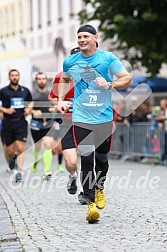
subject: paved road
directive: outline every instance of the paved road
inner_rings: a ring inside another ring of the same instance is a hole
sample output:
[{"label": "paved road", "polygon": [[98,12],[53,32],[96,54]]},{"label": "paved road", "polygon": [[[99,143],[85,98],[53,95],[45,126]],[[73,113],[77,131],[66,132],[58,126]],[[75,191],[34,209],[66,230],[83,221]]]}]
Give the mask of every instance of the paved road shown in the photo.
[{"label": "paved road", "polygon": [[[147,252],[167,251],[167,167],[145,165],[138,163],[110,160],[110,169],[106,189],[107,203],[105,209],[101,210],[101,218],[98,224],[89,224],[85,221],[86,207],[78,204],[77,195],[72,196],[67,193],[66,189],[67,173],[59,174],[56,171],[56,157],[54,157],[54,162],[52,168],[54,175],[50,181],[42,181],[42,162],[40,162],[38,174],[33,175],[27,169],[32,161],[32,156],[29,151],[26,155],[24,182],[18,186],[10,181],[12,176],[5,171],[5,161],[1,157],[0,166],[0,191],[1,195],[0,202],[0,209],[5,209],[4,214],[8,209],[10,216],[6,220],[5,230],[12,225],[13,229],[10,230],[18,247],[24,252],[84,252],[108,252],[112,251],[119,252]],[[2,248],[4,242],[1,242],[0,252],[4,251]],[[13,252],[21,250],[8,250]]]},{"label": "paved road", "polygon": [[14,225],[12,221],[6,205],[0,194],[0,251],[3,252],[21,252],[23,251],[18,241]]}]

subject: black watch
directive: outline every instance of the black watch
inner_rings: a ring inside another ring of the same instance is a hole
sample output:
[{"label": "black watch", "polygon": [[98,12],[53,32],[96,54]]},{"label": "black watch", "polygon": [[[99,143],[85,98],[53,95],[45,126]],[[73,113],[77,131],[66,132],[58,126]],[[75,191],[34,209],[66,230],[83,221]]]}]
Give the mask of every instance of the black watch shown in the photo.
[{"label": "black watch", "polygon": [[110,90],[112,89],[112,82],[107,82],[109,88],[107,89]]}]

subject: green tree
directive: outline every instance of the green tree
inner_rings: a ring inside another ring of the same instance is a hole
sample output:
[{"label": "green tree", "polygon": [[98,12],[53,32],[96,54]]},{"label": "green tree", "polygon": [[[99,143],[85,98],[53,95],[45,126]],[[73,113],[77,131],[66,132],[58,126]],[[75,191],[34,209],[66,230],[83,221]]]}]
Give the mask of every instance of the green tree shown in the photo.
[{"label": "green tree", "polygon": [[112,46],[111,50],[115,49],[123,51],[126,60],[130,62],[134,68],[138,67],[138,63],[142,64],[152,76],[157,74],[161,67],[162,63],[167,63],[167,0],[120,0],[84,0],[85,4],[89,4],[93,7],[94,11],[90,13],[84,10],[79,13],[80,22],[83,23],[93,20],[99,20],[99,31],[102,32],[104,40],[113,38],[115,42]]}]

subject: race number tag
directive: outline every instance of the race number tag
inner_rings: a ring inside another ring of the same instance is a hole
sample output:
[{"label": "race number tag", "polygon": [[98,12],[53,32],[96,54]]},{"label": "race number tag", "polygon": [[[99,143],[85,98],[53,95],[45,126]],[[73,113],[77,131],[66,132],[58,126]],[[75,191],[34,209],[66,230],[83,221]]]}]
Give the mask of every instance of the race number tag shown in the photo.
[{"label": "race number tag", "polygon": [[93,71],[85,71],[81,73],[80,72],[81,79],[82,79],[87,83],[89,84],[89,82],[95,80],[97,76],[96,77],[96,73],[94,69]]},{"label": "race number tag", "polygon": [[36,130],[40,130],[41,128],[41,123],[39,121],[32,119],[30,125],[31,129]]},{"label": "race number tag", "polygon": [[100,91],[102,90],[94,90],[87,89],[83,90],[83,92],[80,97],[81,99],[81,104],[86,107],[90,107],[95,108],[103,106],[104,102],[104,96],[102,92]]},{"label": "race number tag", "polygon": [[20,97],[16,97],[18,98],[11,98],[11,107],[18,109],[23,108],[25,107],[24,102],[24,98]]}]

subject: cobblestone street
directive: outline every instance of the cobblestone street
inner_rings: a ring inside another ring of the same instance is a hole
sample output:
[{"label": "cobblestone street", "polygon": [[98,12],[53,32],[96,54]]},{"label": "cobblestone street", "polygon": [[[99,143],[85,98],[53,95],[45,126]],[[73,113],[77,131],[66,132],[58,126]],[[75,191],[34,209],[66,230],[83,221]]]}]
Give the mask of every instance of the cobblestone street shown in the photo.
[{"label": "cobblestone street", "polygon": [[96,224],[88,224],[85,219],[86,213],[86,207],[79,205],[77,195],[69,195],[66,189],[66,184],[68,177],[66,172],[59,174],[56,171],[56,157],[54,157],[54,161],[52,166],[53,176],[50,181],[42,180],[42,170],[43,165],[40,161],[39,170],[36,174],[30,174],[30,170],[26,170],[30,161],[32,162],[32,156],[29,152],[25,160],[24,180],[22,184],[16,184],[11,182],[12,175],[6,172],[6,164],[2,156],[0,163],[1,168],[0,176],[0,252],[58,252],[71,251],[81,252],[85,251],[96,252],[111,251],[126,252],[167,251],[167,167],[154,166],[131,162],[123,162],[114,160],[110,160],[110,169],[106,183],[106,191],[107,203],[105,209],[101,210],[101,216],[100,221]]}]

